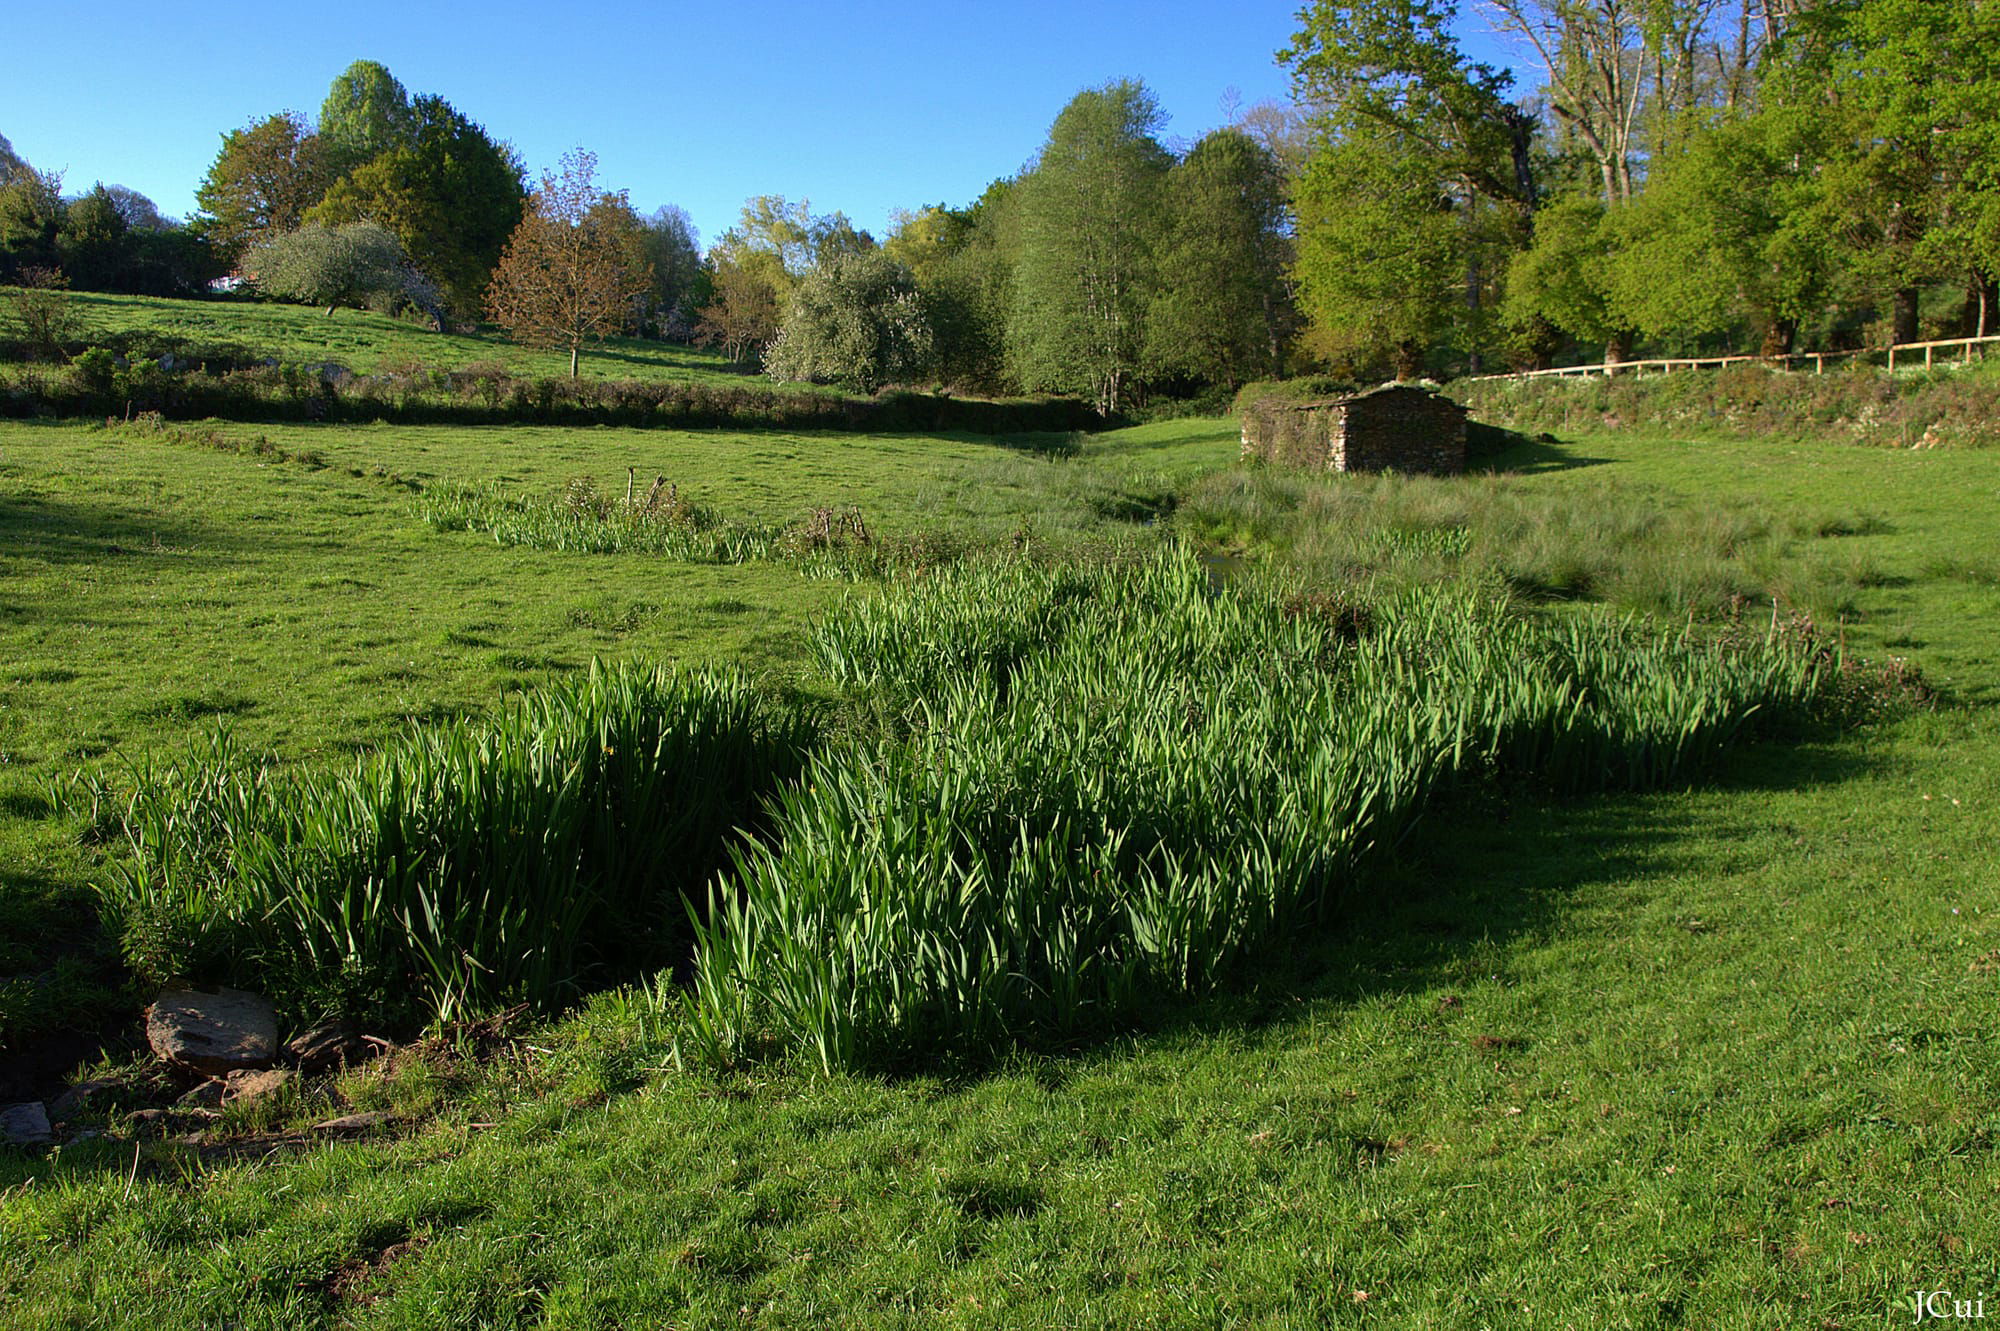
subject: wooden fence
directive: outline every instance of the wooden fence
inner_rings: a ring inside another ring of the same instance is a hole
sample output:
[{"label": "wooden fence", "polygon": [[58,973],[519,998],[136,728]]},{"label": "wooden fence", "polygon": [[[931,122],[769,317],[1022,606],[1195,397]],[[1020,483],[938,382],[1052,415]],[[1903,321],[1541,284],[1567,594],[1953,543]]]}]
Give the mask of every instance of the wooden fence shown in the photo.
[{"label": "wooden fence", "polygon": [[1924,367],[1931,368],[1941,349],[1962,348],[1961,360],[1968,363],[1989,344],[2000,343],[2000,336],[1942,339],[1893,345],[1885,349],[1879,348],[1832,352],[1793,353],[1768,357],[1741,354],[1712,357],[1659,358],[1558,367],[1548,369],[1476,376],[1477,380],[1520,379],[1614,374],[1628,371],[1641,376],[1649,370],[1667,374],[1682,369],[1717,368],[1737,363],[1756,362],[1791,369],[1810,363],[1814,373],[1824,373],[1826,362],[1859,356],[1882,355],[1886,351],[1888,371],[1895,372],[1899,353],[1903,353],[1906,365],[1915,359],[1911,353],[1922,350]]}]

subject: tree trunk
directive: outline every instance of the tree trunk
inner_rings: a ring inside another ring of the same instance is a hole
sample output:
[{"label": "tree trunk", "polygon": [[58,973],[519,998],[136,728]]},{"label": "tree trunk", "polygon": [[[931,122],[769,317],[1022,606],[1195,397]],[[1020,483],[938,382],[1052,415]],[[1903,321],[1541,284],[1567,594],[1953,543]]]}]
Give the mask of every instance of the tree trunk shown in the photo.
[{"label": "tree trunk", "polygon": [[1995,281],[1975,269],[1969,276],[1958,332],[1963,336],[1982,337],[1988,335],[1990,311],[1995,293]]},{"label": "tree trunk", "polygon": [[1611,333],[1607,339],[1604,362],[1607,374],[1615,372],[1609,367],[1630,360],[1635,334],[1630,330],[1618,330]]},{"label": "tree trunk", "polygon": [[1892,341],[1898,345],[1917,341],[1919,330],[1919,290],[1915,287],[1903,287],[1894,293],[1892,323]]},{"label": "tree trunk", "polygon": [[1418,377],[1422,368],[1422,347],[1411,339],[1397,342],[1393,352],[1393,359],[1395,378],[1400,382],[1413,380]]},{"label": "tree trunk", "polygon": [[1795,343],[1798,325],[1796,319],[1774,317],[1767,327],[1760,349],[1760,356],[1768,359],[1789,355]]},{"label": "tree trunk", "polygon": [[573,379],[578,378],[579,347],[573,343],[570,349],[569,370],[569,377]]}]

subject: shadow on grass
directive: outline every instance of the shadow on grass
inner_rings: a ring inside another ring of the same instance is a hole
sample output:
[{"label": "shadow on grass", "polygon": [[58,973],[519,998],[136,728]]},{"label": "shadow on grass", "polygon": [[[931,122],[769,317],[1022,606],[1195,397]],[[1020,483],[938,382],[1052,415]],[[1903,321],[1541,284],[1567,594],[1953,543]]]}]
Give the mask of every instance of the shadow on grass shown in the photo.
[{"label": "shadow on grass", "polygon": [[[0,496],[0,544],[16,555],[63,564],[96,562],[113,556],[159,557],[185,554],[198,538],[195,529],[182,521],[103,503],[81,503],[32,495]],[[201,533],[200,544],[211,549],[218,544],[209,533]]]},{"label": "shadow on grass", "polygon": [[[1399,854],[1378,863],[1321,922],[1302,930],[1292,946],[1276,948],[1259,968],[1199,1000],[1162,1000],[1157,1018],[1137,1029],[1068,1048],[1001,1053],[991,1067],[968,1066],[946,1077],[953,1086],[969,1086],[996,1072],[1025,1073],[1051,1091],[1138,1043],[1171,1048],[1222,1039],[1278,1044],[1294,1039],[1299,1025],[1325,1020],[1325,1004],[1348,1006],[1382,995],[1412,995],[1461,983],[1470,957],[1551,933],[1579,889],[1651,877],[1685,867],[1691,855],[1688,828],[1661,791],[1572,798],[1482,792],[1435,803]],[[1727,755],[1707,777],[1672,788],[1777,793],[1839,783],[1867,770],[1867,759],[1826,727],[1810,735],[1762,740]]]},{"label": "shadow on grass", "polygon": [[1573,446],[1546,434],[1532,435],[1500,427],[1468,422],[1468,470],[1474,473],[1536,475],[1608,464],[1612,459],[1584,455],[1575,451]]}]

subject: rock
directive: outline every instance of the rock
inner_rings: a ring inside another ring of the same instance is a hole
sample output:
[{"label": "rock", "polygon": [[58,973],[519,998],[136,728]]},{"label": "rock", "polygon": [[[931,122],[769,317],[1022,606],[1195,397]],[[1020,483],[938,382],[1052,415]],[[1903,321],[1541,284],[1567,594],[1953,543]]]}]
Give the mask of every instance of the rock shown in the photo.
[{"label": "rock", "polygon": [[135,1111],[129,1116],[131,1127],[135,1135],[148,1136],[156,1134],[167,1118],[167,1111],[159,1108],[146,1108]]},{"label": "rock", "polygon": [[220,1079],[211,1078],[183,1094],[175,1102],[175,1106],[181,1109],[219,1110],[224,1101],[225,1083]]},{"label": "rock", "polygon": [[223,1105],[252,1103],[272,1097],[284,1091],[297,1075],[289,1069],[274,1068],[260,1071],[240,1069],[230,1072],[224,1080],[221,1101]]},{"label": "rock", "polygon": [[366,1047],[358,1035],[343,1023],[336,1022],[323,1025],[296,1036],[285,1046],[288,1059],[304,1073],[313,1074],[328,1071],[359,1060],[365,1055]]},{"label": "rock", "polygon": [[88,1100],[93,1096],[116,1087],[118,1083],[108,1080],[87,1080],[70,1087],[49,1104],[49,1116],[52,1121],[61,1122],[76,1116],[85,1106]]},{"label": "rock", "polygon": [[275,1014],[267,1002],[256,995],[224,988],[218,992],[172,991],[162,994],[147,1012],[147,1039],[155,1053],[164,1059],[199,1072],[220,1075],[233,1069],[267,1067],[273,1060],[277,1047]]},{"label": "rock", "polygon": [[0,1107],[0,1140],[10,1145],[23,1146],[48,1144],[52,1139],[50,1122],[43,1104],[37,1100]]},{"label": "rock", "polygon": [[333,1118],[313,1125],[316,1131],[332,1134],[362,1133],[392,1122],[395,1116],[387,1111],[366,1111]]}]

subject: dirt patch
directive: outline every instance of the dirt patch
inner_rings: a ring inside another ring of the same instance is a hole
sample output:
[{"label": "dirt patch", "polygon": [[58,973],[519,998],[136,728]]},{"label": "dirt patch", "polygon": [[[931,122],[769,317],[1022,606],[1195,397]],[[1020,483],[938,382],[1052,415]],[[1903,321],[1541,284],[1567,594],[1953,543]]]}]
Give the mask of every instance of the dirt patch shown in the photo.
[{"label": "dirt patch", "polygon": [[322,1284],[322,1291],[329,1302],[366,1307],[380,1300],[386,1292],[379,1287],[383,1278],[397,1263],[417,1254],[429,1243],[426,1237],[418,1235],[407,1237],[371,1253],[358,1254],[344,1262],[331,1273]]},{"label": "dirt patch", "polygon": [[1517,1037],[1483,1034],[1472,1037],[1469,1042],[1472,1049],[1481,1053],[1519,1051],[1527,1048],[1528,1040]]}]

